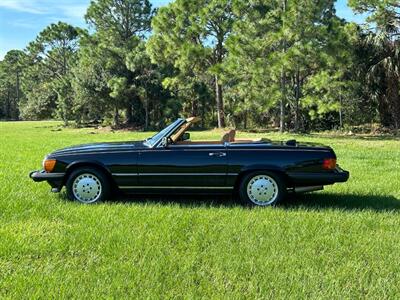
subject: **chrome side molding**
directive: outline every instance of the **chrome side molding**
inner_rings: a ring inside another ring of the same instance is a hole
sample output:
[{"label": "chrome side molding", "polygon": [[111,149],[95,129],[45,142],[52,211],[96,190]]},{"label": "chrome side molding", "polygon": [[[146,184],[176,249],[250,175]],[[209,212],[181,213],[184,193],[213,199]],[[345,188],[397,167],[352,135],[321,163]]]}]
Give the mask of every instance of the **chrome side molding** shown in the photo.
[{"label": "chrome side molding", "polygon": [[212,190],[232,190],[235,188],[233,187],[225,186],[227,187],[222,187],[198,186],[117,186],[121,189],[192,189],[197,190],[201,189]]}]

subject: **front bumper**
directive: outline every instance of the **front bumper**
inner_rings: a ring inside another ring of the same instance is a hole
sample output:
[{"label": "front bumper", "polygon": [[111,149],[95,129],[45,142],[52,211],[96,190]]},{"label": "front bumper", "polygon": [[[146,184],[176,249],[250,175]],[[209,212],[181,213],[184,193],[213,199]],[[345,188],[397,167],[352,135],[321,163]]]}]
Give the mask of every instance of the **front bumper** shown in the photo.
[{"label": "front bumper", "polygon": [[65,174],[63,173],[48,173],[42,170],[43,171],[32,171],[29,175],[30,178],[35,182],[40,182],[47,181],[53,189],[54,188],[61,189],[64,179]]},{"label": "front bumper", "polygon": [[346,182],[349,178],[350,175],[349,172],[344,170],[337,166],[336,169],[331,172],[321,173],[288,173],[289,176],[292,180],[295,186],[309,186],[324,185],[328,185],[333,184],[339,182]]}]

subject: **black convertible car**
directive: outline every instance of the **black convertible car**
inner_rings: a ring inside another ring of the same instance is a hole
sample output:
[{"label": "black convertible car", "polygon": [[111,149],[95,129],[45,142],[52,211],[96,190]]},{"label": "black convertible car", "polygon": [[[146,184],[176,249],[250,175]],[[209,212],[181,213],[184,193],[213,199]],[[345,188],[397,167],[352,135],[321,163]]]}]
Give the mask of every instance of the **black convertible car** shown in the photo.
[{"label": "black convertible car", "polygon": [[105,199],[117,191],[140,194],[151,193],[176,193],[185,191],[192,193],[231,193],[238,194],[243,202],[258,206],[267,206],[276,204],[289,192],[306,192],[320,190],[326,185],[348,181],[349,172],[342,170],[336,163],[336,155],[330,147],[312,144],[299,143],[294,140],[286,142],[275,142],[265,139],[254,140],[246,139],[235,139],[235,130],[225,133],[221,140],[209,141],[191,141],[187,130],[200,119],[195,117],[187,119],[178,119],[160,132],[145,141],[102,143],[75,146],[56,151],[46,156],[43,162],[44,170],[31,172],[30,176],[35,182],[47,181],[51,186],[53,192],[58,192],[65,186],[69,198],[86,204],[95,203]]}]

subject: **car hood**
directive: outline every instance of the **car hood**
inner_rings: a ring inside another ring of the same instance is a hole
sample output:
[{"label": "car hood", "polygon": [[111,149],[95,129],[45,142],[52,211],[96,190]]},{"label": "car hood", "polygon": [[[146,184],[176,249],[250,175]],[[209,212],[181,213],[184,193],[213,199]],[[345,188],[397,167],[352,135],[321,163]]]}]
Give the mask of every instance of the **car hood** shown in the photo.
[{"label": "car hood", "polygon": [[143,141],[131,141],[127,142],[109,142],[85,144],[80,145],[72,146],[58,150],[57,150],[50,154],[52,156],[66,155],[70,154],[81,153],[105,152],[122,151],[126,150],[139,149],[144,148]]}]

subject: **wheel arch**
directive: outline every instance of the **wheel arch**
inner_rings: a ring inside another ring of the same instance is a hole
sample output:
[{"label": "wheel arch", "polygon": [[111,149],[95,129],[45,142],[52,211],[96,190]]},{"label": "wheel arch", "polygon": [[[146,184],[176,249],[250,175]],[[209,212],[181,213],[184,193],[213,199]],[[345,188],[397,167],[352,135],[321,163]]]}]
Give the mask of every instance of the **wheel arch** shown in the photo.
[{"label": "wheel arch", "polygon": [[285,170],[277,166],[269,165],[254,165],[252,166],[248,166],[242,169],[239,173],[236,179],[234,186],[234,191],[236,192],[239,190],[240,184],[244,177],[251,173],[265,171],[267,172],[276,174],[281,177],[289,188],[292,184],[291,181],[289,177],[286,173]]},{"label": "wheel arch", "polygon": [[65,185],[70,175],[76,170],[80,168],[85,168],[85,167],[89,168],[93,168],[105,174],[110,183],[111,187],[111,188],[115,189],[116,187],[116,182],[115,182],[109,169],[103,164],[99,162],[95,161],[77,161],[70,164],[66,167],[66,171],[63,182],[63,185]]}]

